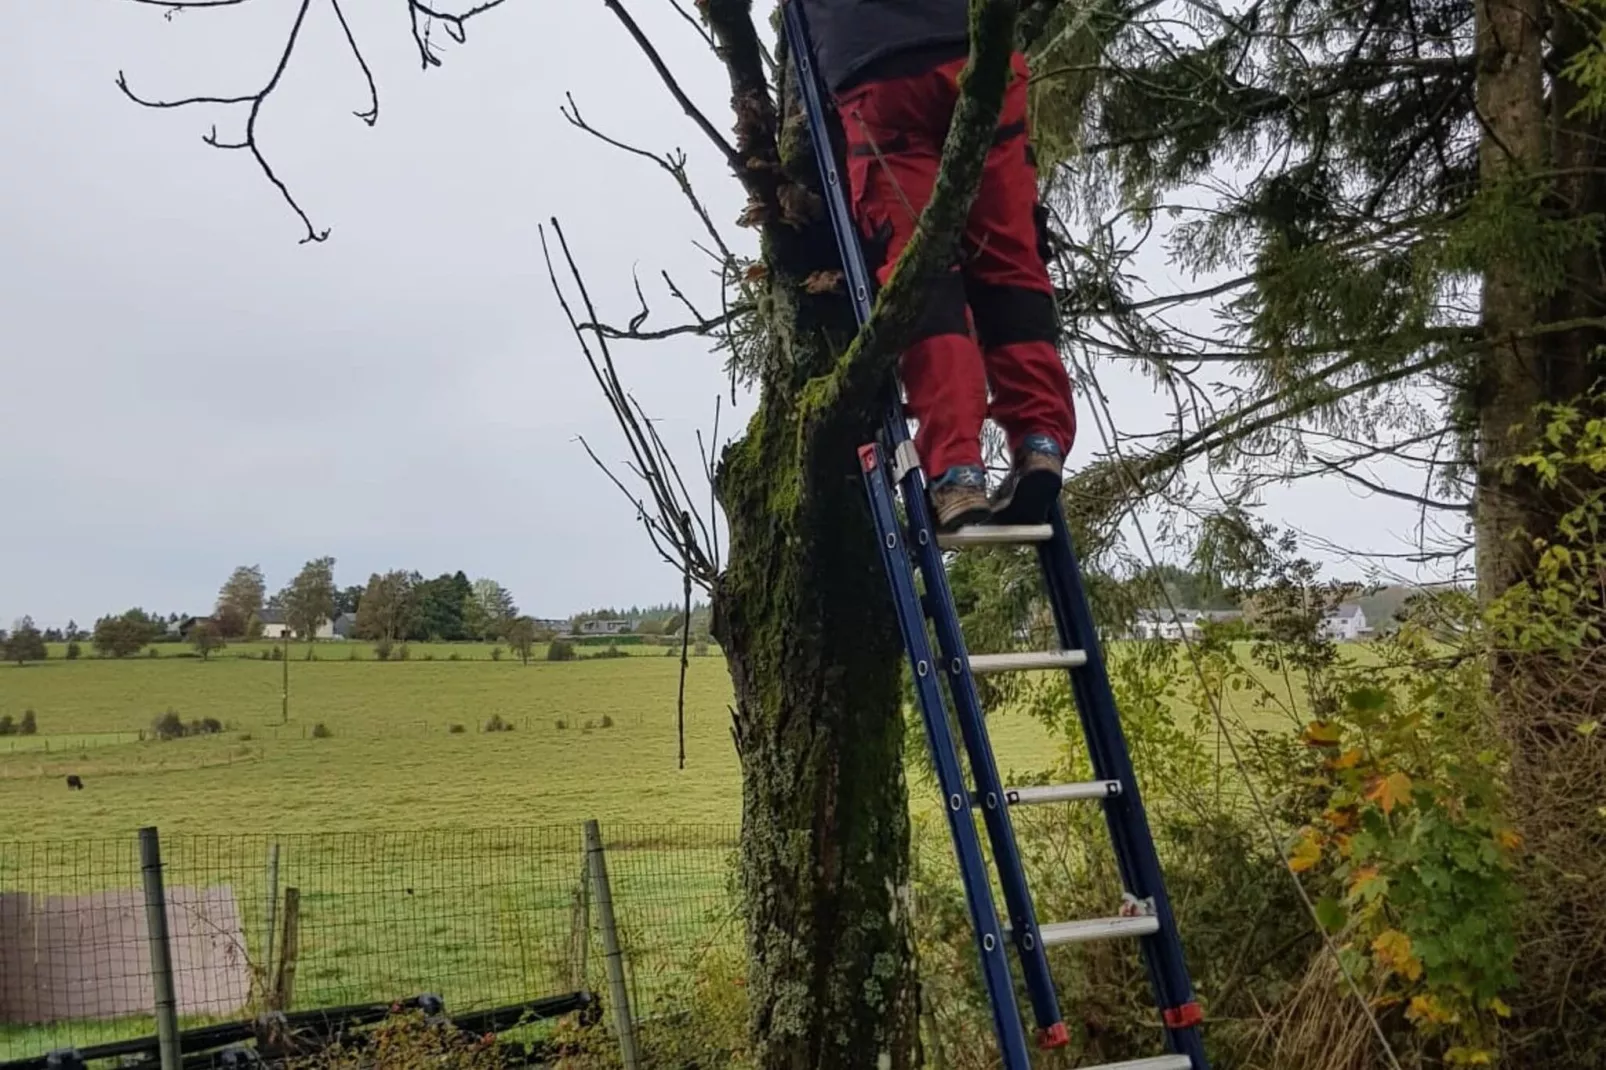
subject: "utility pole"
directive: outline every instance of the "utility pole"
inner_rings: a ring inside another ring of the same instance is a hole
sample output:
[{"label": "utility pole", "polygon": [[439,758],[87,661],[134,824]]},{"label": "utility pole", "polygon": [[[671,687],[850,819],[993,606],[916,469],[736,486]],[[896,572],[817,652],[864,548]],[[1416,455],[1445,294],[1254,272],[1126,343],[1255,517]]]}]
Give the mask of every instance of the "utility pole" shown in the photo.
[{"label": "utility pole", "polygon": [[285,630],[281,633],[282,673],[282,699],[281,724],[288,724],[289,703],[289,629],[287,624]]}]

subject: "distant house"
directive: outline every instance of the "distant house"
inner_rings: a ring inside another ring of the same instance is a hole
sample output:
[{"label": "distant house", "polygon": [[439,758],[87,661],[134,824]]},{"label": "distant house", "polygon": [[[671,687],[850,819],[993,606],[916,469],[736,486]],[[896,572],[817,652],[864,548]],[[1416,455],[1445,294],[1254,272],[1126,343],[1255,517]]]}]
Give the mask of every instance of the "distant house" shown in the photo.
[{"label": "distant house", "polygon": [[340,615],[332,623],[332,637],[341,641],[356,638],[357,619],[355,613],[348,612]]},{"label": "distant house", "polygon": [[1218,623],[1240,619],[1243,614],[1238,610],[1200,610],[1188,608],[1172,609],[1146,609],[1138,611],[1132,632],[1135,638],[1146,639],[1155,638],[1175,641],[1197,639],[1204,623]]},{"label": "distant house", "polygon": [[193,630],[197,625],[211,622],[212,618],[200,616],[189,616],[181,619],[176,624],[169,627],[169,634],[176,634],[185,641],[189,639]]},{"label": "distant house", "polygon": [[[275,640],[283,639],[290,630],[282,610],[268,608],[261,611],[260,618],[263,626],[262,639]],[[315,631],[312,639],[335,639],[334,621],[326,618]]]},{"label": "distant house", "polygon": [[617,635],[629,632],[631,628],[630,622],[626,620],[588,620],[581,622],[577,634],[589,636],[594,635]]},{"label": "distant house", "polygon": [[565,619],[551,619],[535,618],[533,622],[537,630],[562,634],[567,634],[570,629],[571,620]]},{"label": "distant house", "polygon": [[1323,635],[1335,641],[1355,641],[1373,631],[1361,607],[1354,603],[1344,603],[1329,611],[1321,621],[1321,630]]}]

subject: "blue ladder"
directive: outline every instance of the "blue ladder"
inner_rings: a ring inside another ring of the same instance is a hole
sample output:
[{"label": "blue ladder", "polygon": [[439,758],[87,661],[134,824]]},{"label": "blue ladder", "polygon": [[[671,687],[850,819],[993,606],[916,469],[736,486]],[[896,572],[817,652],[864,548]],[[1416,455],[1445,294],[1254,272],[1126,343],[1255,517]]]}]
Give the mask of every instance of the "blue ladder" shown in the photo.
[{"label": "blue ladder", "polygon": [[[1056,1048],[1069,1042],[1045,953],[1048,946],[1124,937],[1137,937],[1172,1054],[1091,1067],[1086,1070],[1208,1070],[1199,1028],[1202,1016],[1192,985],[1066,524],[1057,502],[1045,524],[971,527],[946,535],[937,534],[902,405],[894,391],[878,441],[860,448],[861,467],[956,852],[1005,1070],[1029,1070],[1030,1062],[1004,944],[1015,945],[1033,1010],[1040,1047]],[[1011,807],[1078,800],[1102,802],[1125,891],[1122,907],[1114,917],[1039,925],[1008,813]],[[974,679],[977,673],[1053,669],[1068,669],[1096,780],[1083,784],[1006,789],[999,776]],[[1062,648],[1047,652],[970,655],[966,649],[945,571],[943,551],[973,546],[1035,543]],[[861,327],[870,317],[872,288],[827,127],[826,106],[799,0],[783,0],[783,20],[848,288]],[[1010,923],[1001,926],[972,810],[980,806]],[[967,789],[938,676],[945,674],[976,788]],[[926,629],[929,617],[943,658],[936,661]],[[900,525],[894,501],[900,489],[908,525]],[[916,587],[915,568],[925,583],[924,599]]]}]

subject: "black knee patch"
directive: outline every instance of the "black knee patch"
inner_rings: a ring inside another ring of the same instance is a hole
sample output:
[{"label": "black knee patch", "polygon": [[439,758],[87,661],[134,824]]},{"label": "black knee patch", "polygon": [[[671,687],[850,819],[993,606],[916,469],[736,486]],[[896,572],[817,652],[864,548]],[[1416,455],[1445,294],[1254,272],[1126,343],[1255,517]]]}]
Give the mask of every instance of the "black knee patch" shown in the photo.
[{"label": "black knee patch", "polygon": [[1046,206],[1040,203],[1033,206],[1033,219],[1036,232],[1038,253],[1045,264],[1052,262],[1057,254],[1050,225],[1050,215]]},{"label": "black knee patch", "polygon": [[1024,342],[1058,342],[1058,325],[1054,297],[1050,293],[1009,286],[970,282],[965,285],[970,307],[975,319],[977,334],[983,349]]},{"label": "black knee patch", "polygon": [[872,280],[886,261],[893,232],[893,227],[891,221],[884,221],[872,231],[867,233],[860,227],[860,243],[862,255]]},{"label": "black knee patch", "polygon": [[910,343],[942,335],[967,335],[970,330],[966,315],[966,289],[962,275],[956,270],[950,270],[935,278],[925,288],[927,297],[916,322]]}]

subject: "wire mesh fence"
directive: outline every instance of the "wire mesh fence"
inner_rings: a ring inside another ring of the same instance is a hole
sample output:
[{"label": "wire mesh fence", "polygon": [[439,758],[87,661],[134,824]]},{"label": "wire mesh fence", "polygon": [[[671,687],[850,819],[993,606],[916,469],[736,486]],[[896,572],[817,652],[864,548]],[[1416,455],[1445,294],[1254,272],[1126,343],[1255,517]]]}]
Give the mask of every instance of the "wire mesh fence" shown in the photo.
[{"label": "wire mesh fence", "polygon": [[[386,1002],[427,992],[440,995],[452,1012],[494,1007],[582,988],[600,989],[601,956],[589,903],[581,825],[480,830],[160,837],[168,936],[181,1027],[247,1017],[268,1009],[287,1010]],[[0,843],[0,1062],[151,1033],[155,996],[138,839]],[[737,830],[732,826],[602,826],[634,1005],[644,1014],[675,1006],[703,955],[741,940],[729,880]]]}]

